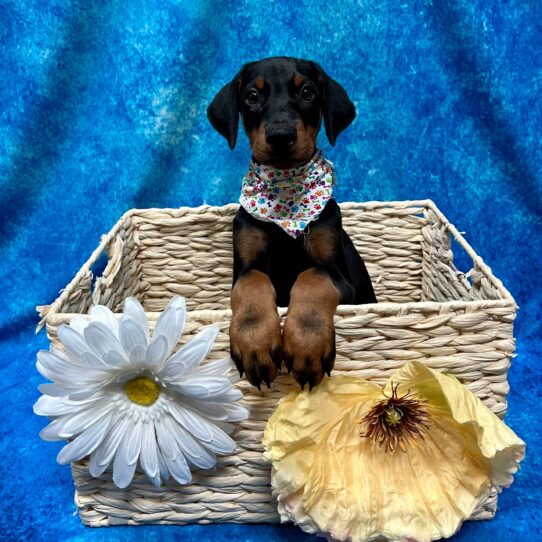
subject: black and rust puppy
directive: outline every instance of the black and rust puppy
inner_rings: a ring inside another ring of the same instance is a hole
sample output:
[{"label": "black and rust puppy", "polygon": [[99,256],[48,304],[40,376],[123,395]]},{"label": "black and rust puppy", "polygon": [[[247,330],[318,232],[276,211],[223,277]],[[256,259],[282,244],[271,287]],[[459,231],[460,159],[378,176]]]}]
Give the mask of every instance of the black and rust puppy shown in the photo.
[{"label": "black and rust puppy", "polygon": [[[282,359],[302,387],[307,383],[311,389],[333,368],[335,357],[334,311],[339,303],[354,304],[377,302],[365,265],[342,227],[340,210],[334,199],[329,199],[317,219],[309,223],[300,236],[294,237],[276,223],[260,220],[240,206],[233,225],[234,267],[230,337],[231,355],[241,374],[245,372],[249,381],[259,388],[262,382],[269,384],[275,379]],[[299,171],[315,157],[317,136],[323,116],[327,138],[333,146],[337,137],[355,118],[355,109],[343,87],[331,78],[315,62],[286,57],[273,57],[245,65],[233,79],[219,91],[208,109],[208,117],[214,128],[227,139],[231,149],[237,140],[239,114],[249,138],[253,156],[252,168],[272,168]],[[282,338],[277,306],[289,306]]]}]

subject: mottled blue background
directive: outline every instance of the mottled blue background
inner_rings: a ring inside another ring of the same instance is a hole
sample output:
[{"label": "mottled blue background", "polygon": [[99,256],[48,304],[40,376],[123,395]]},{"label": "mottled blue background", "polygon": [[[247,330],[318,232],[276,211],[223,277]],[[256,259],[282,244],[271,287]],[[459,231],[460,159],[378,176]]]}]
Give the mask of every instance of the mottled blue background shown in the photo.
[{"label": "mottled blue background", "polygon": [[132,207],[220,204],[236,200],[250,151],[244,135],[233,153],[207,122],[204,110],[216,92],[247,61],[278,54],[314,59],[346,87],[359,114],[333,150],[321,135],[320,146],[337,167],[340,182],[335,195],[340,201],[432,198],[492,267],[521,305],[516,329],[518,355],[512,367],[509,424],[529,443],[528,455],[513,486],[500,497],[500,510],[493,521],[466,524],[454,541],[539,540],[541,483],[539,342],[541,327],[541,181],[542,4],[535,0],[496,2],[473,0],[434,2],[383,0],[379,2],[197,1],[100,2],[4,0],[0,5],[0,232],[2,304],[0,320],[2,413],[0,455],[1,504],[0,535],[1,540],[199,540],[309,540],[292,526],[235,526],[143,527],[94,530],[83,528],[74,514],[73,489],[69,469],[54,464],[59,445],[41,442],[36,434],[45,423],[30,412],[40,379],[34,368],[36,350],[47,345],[44,333],[34,338],[35,305],[51,302],[122,213]]}]

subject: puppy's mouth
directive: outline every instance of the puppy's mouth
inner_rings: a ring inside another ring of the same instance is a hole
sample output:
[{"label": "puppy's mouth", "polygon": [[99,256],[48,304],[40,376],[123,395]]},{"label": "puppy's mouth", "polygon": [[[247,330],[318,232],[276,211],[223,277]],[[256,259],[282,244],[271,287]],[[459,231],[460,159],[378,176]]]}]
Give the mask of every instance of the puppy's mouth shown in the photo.
[{"label": "puppy's mouth", "polygon": [[255,156],[256,160],[266,165],[271,166],[278,169],[290,169],[301,165],[307,162],[310,158],[310,156],[306,157],[296,157],[294,156],[290,157],[282,155],[276,154],[278,155],[272,155],[264,160],[258,160],[258,157]]},{"label": "puppy's mouth", "polygon": [[295,146],[291,146],[287,148],[280,148],[269,146],[271,145],[259,146],[255,145],[253,148],[253,154],[255,159],[262,164],[277,168],[278,169],[289,169],[300,165],[308,161],[314,153],[314,148],[303,149],[299,149]]},{"label": "puppy's mouth", "polygon": [[290,132],[285,130],[276,132],[268,131],[263,123],[250,134],[251,146],[255,160],[265,165],[280,169],[289,169],[300,166],[310,160],[315,151],[316,132],[309,133],[299,118],[294,128],[290,126]]}]

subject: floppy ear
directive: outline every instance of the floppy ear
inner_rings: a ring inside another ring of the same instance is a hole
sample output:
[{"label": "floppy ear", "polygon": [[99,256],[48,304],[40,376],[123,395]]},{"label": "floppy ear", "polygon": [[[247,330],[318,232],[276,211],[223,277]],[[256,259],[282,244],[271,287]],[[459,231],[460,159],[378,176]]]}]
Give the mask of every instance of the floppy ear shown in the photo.
[{"label": "floppy ear", "polygon": [[343,87],[326,73],[317,63],[313,62],[314,67],[318,73],[319,79],[319,87],[322,99],[322,107],[326,133],[331,145],[334,146],[338,134],[351,124],[356,115],[355,108]]},{"label": "floppy ear", "polygon": [[209,120],[212,125],[228,142],[230,149],[235,147],[238,131],[239,109],[239,95],[241,80],[241,76],[243,69],[241,69],[235,77],[219,91],[207,109],[207,115]]}]

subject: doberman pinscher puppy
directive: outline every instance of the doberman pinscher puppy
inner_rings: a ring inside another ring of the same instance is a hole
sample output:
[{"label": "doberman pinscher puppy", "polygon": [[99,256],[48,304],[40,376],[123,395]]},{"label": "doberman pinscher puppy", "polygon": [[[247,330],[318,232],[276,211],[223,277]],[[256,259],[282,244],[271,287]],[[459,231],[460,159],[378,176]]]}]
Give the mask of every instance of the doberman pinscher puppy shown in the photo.
[{"label": "doberman pinscher puppy", "polygon": [[[342,228],[340,209],[334,199],[329,199],[317,219],[309,223],[300,236],[294,238],[275,223],[259,220],[241,206],[234,219],[233,228],[234,272],[231,300],[230,352],[241,376],[245,373],[249,381],[259,388],[263,380],[269,387],[276,376],[283,359],[302,389],[306,383],[310,389],[321,381],[325,373],[330,374],[335,361],[335,334],[333,317],[338,304],[375,303],[376,299],[367,270],[351,240]],[[220,90],[208,108],[208,118],[215,129],[227,139],[232,150],[237,140],[239,114],[249,139],[255,165],[286,170],[307,164],[317,151],[316,141],[323,116],[327,137],[334,147],[337,136],[355,119],[355,108],[343,87],[329,76],[315,62],[287,57],[273,57],[244,65],[231,81]],[[282,336],[277,306],[288,306],[288,314]]]}]

